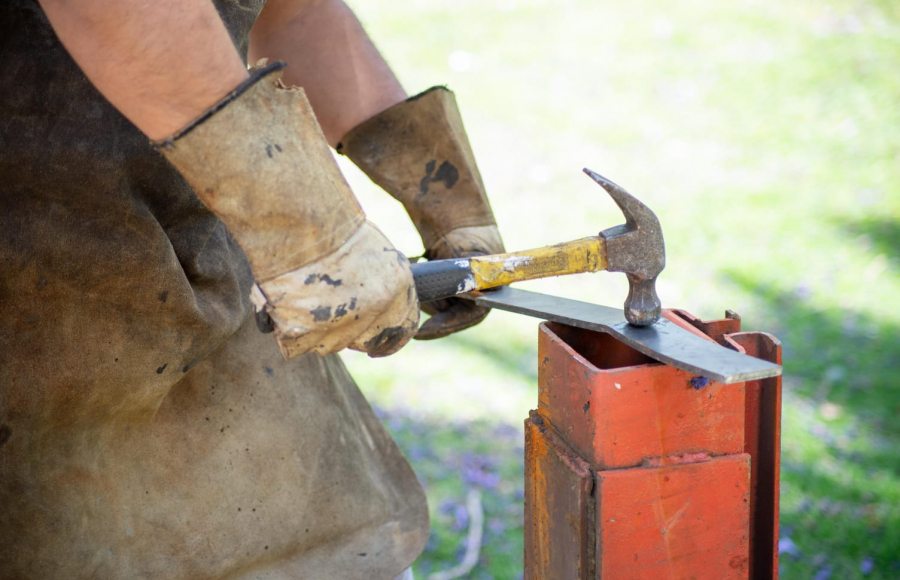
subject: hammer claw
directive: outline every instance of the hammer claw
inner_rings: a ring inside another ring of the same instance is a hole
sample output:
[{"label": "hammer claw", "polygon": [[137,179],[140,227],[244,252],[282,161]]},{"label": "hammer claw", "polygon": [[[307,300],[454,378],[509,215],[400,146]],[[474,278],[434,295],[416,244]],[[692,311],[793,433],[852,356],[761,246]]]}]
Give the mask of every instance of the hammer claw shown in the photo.
[{"label": "hammer claw", "polygon": [[617,184],[593,171],[585,167],[582,171],[589,176],[605,190],[619,207],[626,219],[625,229],[632,230],[645,223],[654,222],[658,225],[658,221],[655,215],[648,207]]}]

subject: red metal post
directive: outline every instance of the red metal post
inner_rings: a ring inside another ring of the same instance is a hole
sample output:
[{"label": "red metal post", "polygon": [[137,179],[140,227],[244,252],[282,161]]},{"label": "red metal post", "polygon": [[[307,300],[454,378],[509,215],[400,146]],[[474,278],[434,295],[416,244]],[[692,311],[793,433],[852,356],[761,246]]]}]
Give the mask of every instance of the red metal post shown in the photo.
[{"label": "red metal post", "polygon": [[[744,580],[777,578],[777,553],[772,542],[777,542],[778,418],[780,411],[780,381],[772,380],[736,385],[704,384],[689,373],[655,362],[608,335],[546,322],[539,327],[539,407],[526,422],[526,496],[525,579],[533,580],[700,578]],[[712,338],[764,358],[780,356],[777,341],[760,333],[740,333],[736,317],[707,324],[677,310],[670,318],[712,334]]]}]

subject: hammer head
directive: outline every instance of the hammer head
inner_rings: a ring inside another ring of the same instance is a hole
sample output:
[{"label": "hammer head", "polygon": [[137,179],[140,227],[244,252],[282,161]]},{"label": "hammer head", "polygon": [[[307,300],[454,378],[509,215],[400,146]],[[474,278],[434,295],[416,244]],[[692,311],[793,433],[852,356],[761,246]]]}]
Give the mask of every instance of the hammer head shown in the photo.
[{"label": "hammer head", "polygon": [[631,325],[646,326],[654,323],[660,318],[661,304],[656,292],[655,283],[658,275],[665,268],[665,248],[660,224],[655,214],[642,203],[619,186],[585,167],[584,172],[604,188],[620,208],[627,223],[601,231],[599,235],[606,243],[608,266],[607,270],[626,273],[629,283],[629,293],[624,305],[625,318]]}]

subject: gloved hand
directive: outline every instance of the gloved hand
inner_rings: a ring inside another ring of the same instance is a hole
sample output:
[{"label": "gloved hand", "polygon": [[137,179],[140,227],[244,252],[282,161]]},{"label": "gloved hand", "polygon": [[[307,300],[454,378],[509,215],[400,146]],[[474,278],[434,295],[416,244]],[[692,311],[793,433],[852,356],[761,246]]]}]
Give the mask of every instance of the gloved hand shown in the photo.
[{"label": "gloved hand", "polygon": [[[382,112],[354,128],[341,141],[337,151],[346,155],[375,182],[403,204],[420,234],[428,259],[442,259],[505,252],[452,91],[442,87],[434,87]],[[421,305],[422,309],[433,316],[419,328],[416,339],[435,339],[478,324],[490,310],[463,299],[449,299]]]},{"label": "gloved hand", "polygon": [[367,221],[349,241],[332,253],[317,261],[259,284],[254,300],[258,310],[268,313],[275,325],[276,337],[286,358],[307,352],[330,353],[346,348],[363,351],[374,357],[391,354],[403,346],[416,331],[418,324],[418,306],[408,259],[393,247],[380,231]]},{"label": "gloved hand", "polygon": [[380,357],[394,352],[408,342],[418,328],[418,303],[408,260],[368,221],[340,173],[302,89],[284,87],[280,82],[280,62],[253,72],[248,80],[185,129],[155,145],[192,185],[199,198],[221,219],[246,254],[258,285],[252,296],[258,308],[268,313],[274,323],[275,337],[286,359],[306,352],[329,353],[348,347]]},{"label": "gloved hand", "polygon": [[[457,298],[451,298],[421,304],[421,309],[432,316],[421,327],[414,338],[421,340],[427,340],[439,338],[480,323],[487,315],[491,309],[475,305],[473,301]],[[502,252],[503,245],[496,226],[479,226],[458,228],[447,233],[431,248],[426,253],[426,259],[433,260],[468,257]]]}]

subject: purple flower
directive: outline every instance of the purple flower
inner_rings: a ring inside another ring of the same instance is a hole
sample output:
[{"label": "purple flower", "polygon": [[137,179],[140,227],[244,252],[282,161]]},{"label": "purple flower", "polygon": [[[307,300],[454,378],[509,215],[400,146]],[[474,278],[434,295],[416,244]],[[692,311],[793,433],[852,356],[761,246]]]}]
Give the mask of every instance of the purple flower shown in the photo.
[{"label": "purple flower", "polygon": [[468,527],[469,519],[468,512],[465,506],[461,505],[456,505],[454,509],[454,521],[450,528],[456,532],[464,530]]},{"label": "purple flower", "polygon": [[505,526],[501,520],[496,518],[492,518],[488,523],[488,527],[489,531],[493,533],[498,535],[503,534],[506,530]]},{"label": "purple flower", "polygon": [[494,489],[499,484],[500,480],[499,475],[492,473],[486,473],[480,469],[464,468],[462,474],[463,481],[468,485],[476,486],[487,489]]},{"label": "purple flower", "polygon": [[860,562],[860,570],[863,575],[869,575],[874,569],[874,562],[871,557],[867,556]]},{"label": "purple flower", "polygon": [[451,498],[445,498],[439,503],[438,508],[438,512],[443,515],[447,515],[451,513],[456,509],[459,504],[455,500]]},{"label": "purple flower", "polygon": [[470,486],[475,486],[487,489],[493,489],[497,487],[501,479],[499,475],[493,472],[496,463],[489,457],[465,453],[461,457],[461,477],[464,483]]},{"label": "purple flower", "polygon": [[780,539],[779,538],[778,547],[779,554],[785,553],[790,555],[795,556],[799,555],[800,551],[799,549],[790,537],[785,537]]},{"label": "purple flower", "polygon": [[422,446],[414,445],[409,448],[408,452],[408,456],[412,461],[417,462],[422,460],[430,455],[430,450]]},{"label": "purple flower", "polygon": [[800,301],[804,301],[810,298],[813,292],[812,288],[809,284],[805,283],[801,283],[795,290],[795,294]]}]

